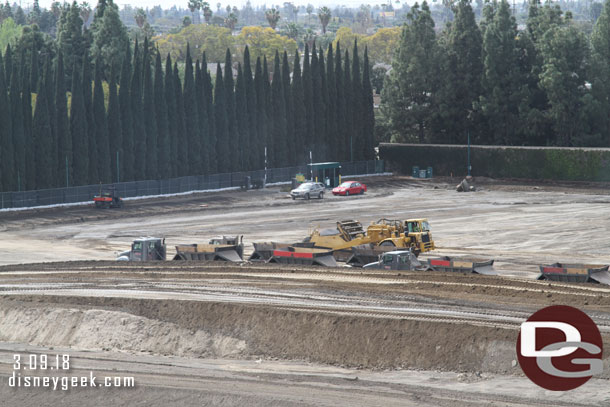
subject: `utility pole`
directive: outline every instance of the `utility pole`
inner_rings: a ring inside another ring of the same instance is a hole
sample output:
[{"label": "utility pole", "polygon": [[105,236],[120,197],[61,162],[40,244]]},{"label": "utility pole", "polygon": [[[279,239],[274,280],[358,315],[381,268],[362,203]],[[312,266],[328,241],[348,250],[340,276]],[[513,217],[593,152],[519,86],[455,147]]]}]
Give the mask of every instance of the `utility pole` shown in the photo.
[{"label": "utility pole", "polygon": [[66,188],[70,187],[69,186],[69,175],[68,162],[68,158],[66,155],[65,159],[65,163],[66,179]]}]

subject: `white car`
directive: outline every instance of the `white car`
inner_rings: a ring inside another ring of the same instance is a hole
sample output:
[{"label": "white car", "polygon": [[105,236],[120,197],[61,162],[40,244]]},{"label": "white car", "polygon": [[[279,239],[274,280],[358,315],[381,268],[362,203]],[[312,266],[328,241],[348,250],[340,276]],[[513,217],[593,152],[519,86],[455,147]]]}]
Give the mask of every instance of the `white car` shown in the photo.
[{"label": "white car", "polygon": [[292,199],[300,198],[309,199],[314,197],[322,199],[324,195],[325,188],[324,184],[317,182],[305,182],[295,189],[290,192]]}]

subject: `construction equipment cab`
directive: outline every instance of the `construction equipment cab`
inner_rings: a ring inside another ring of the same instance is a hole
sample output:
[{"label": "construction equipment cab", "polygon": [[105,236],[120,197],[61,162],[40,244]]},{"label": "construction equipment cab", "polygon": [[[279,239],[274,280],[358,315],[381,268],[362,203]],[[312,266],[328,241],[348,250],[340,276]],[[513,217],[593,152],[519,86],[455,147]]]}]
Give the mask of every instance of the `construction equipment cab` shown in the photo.
[{"label": "construction equipment cab", "polygon": [[99,195],[95,195],[93,199],[95,204],[96,208],[109,208],[122,207],[123,203],[122,198],[118,196],[113,185],[104,189],[100,187],[100,191]]},{"label": "construction equipment cab", "polygon": [[435,249],[435,245],[430,232],[430,226],[427,219],[423,218],[419,219],[409,219],[404,221],[404,232],[406,236],[410,238],[410,246],[418,253],[430,251]]},{"label": "construction equipment cab", "polygon": [[147,238],[142,238],[134,240],[129,251],[122,252],[118,255],[117,260],[122,261],[145,261],[166,260],[166,247],[164,238],[155,238],[149,237]]}]

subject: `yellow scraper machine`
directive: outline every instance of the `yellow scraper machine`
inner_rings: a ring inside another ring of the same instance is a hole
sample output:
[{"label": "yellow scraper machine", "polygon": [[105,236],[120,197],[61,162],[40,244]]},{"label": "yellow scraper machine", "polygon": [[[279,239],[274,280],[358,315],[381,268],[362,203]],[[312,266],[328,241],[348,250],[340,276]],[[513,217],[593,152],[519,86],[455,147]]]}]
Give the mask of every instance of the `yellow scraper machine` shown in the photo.
[{"label": "yellow scraper machine", "polygon": [[435,249],[430,230],[428,219],[389,220],[384,218],[372,223],[365,230],[360,222],[355,220],[346,220],[337,222],[335,229],[322,229],[316,228],[304,242],[313,243],[314,247],[331,249],[334,253],[336,259],[354,265],[364,265],[376,260],[380,254],[400,248],[405,249],[411,249],[416,256],[423,252],[427,252]]}]

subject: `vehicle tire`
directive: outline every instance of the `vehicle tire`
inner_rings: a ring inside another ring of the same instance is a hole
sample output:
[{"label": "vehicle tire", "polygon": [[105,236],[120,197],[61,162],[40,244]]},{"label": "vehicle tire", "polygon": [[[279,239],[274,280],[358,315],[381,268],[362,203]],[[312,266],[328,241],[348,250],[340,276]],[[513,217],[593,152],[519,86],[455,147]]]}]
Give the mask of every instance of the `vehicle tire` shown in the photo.
[{"label": "vehicle tire", "polygon": [[349,196],[349,191],[346,191],[346,192],[345,196]]},{"label": "vehicle tire", "polygon": [[295,200],[295,196],[292,196],[292,200]]},{"label": "vehicle tire", "polygon": [[323,199],[323,197],[324,193],[322,192],[320,192],[318,196],[319,199]]},{"label": "vehicle tire", "polygon": [[305,199],[308,200],[310,199],[310,196],[308,192],[305,196]]},{"label": "vehicle tire", "polygon": [[387,247],[395,247],[395,244],[393,242],[389,241],[385,241],[380,244],[380,246]]},{"label": "vehicle tire", "polygon": [[365,192],[365,190],[363,189],[360,190],[360,195],[363,195]]}]

